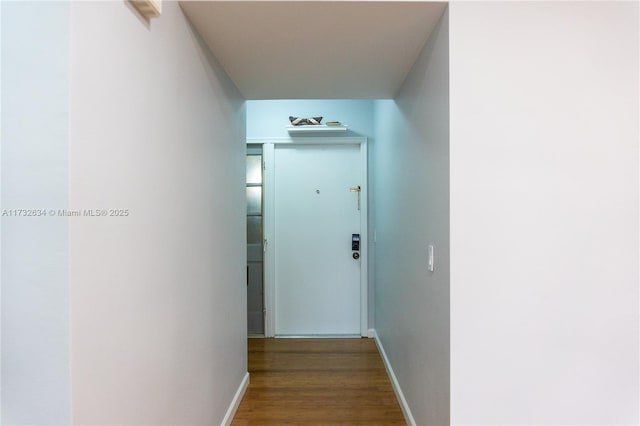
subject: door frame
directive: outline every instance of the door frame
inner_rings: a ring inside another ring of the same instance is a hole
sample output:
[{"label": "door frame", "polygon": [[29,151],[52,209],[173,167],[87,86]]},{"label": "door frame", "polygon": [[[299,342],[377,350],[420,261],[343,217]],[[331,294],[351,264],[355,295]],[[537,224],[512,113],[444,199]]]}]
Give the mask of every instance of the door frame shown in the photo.
[{"label": "door frame", "polygon": [[368,184],[367,137],[354,137],[316,136],[314,137],[295,137],[247,138],[247,144],[263,144],[263,215],[264,285],[264,305],[265,309],[264,328],[265,337],[275,337],[275,267],[274,248],[276,243],[275,238],[275,197],[274,193],[275,177],[274,163],[275,159],[275,146],[279,144],[312,145],[342,145],[347,144],[360,146],[360,159],[362,167],[360,202],[361,206],[360,229],[361,248],[360,253],[361,270],[360,275],[360,336],[368,337]]}]

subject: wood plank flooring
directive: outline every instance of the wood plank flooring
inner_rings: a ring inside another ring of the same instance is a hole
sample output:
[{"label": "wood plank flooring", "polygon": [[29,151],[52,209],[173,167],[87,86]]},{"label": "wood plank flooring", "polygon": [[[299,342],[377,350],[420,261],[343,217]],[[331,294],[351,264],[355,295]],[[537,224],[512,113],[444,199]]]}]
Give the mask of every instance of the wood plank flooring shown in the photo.
[{"label": "wood plank flooring", "polygon": [[248,367],[250,374],[250,385],[237,411],[232,426],[257,425],[406,425],[405,421],[373,339],[249,339]]}]

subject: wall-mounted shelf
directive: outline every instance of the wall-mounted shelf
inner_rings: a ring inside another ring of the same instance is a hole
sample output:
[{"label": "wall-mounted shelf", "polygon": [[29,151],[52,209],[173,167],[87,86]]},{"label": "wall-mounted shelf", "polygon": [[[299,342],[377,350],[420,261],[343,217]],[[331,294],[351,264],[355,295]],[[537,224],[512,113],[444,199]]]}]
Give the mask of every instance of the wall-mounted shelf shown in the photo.
[{"label": "wall-mounted shelf", "polygon": [[304,125],[300,126],[287,126],[288,133],[343,133],[347,131],[348,127],[344,125],[338,126],[316,125]]}]

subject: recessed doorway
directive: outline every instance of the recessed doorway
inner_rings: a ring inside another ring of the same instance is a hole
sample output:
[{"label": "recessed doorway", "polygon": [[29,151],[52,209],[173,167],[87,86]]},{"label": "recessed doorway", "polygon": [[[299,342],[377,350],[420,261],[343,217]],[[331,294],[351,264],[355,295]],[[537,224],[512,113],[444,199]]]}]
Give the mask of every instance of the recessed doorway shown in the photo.
[{"label": "recessed doorway", "polygon": [[[267,141],[259,147],[253,144],[248,145],[247,155],[248,197],[247,221],[248,251],[248,319],[250,336],[263,335],[267,337],[318,336],[350,337],[367,335],[367,218],[366,137],[294,138]],[[260,329],[259,316],[260,301],[264,302],[264,321]]]}]

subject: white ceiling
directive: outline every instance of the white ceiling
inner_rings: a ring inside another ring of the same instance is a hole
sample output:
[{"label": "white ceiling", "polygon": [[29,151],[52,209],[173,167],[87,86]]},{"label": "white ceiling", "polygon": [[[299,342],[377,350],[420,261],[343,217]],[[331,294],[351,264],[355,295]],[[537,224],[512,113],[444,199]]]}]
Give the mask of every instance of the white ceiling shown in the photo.
[{"label": "white ceiling", "polygon": [[446,3],[438,2],[366,1],[182,1],[181,5],[186,15],[246,99],[376,99],[393,98],[446,7]]}]

